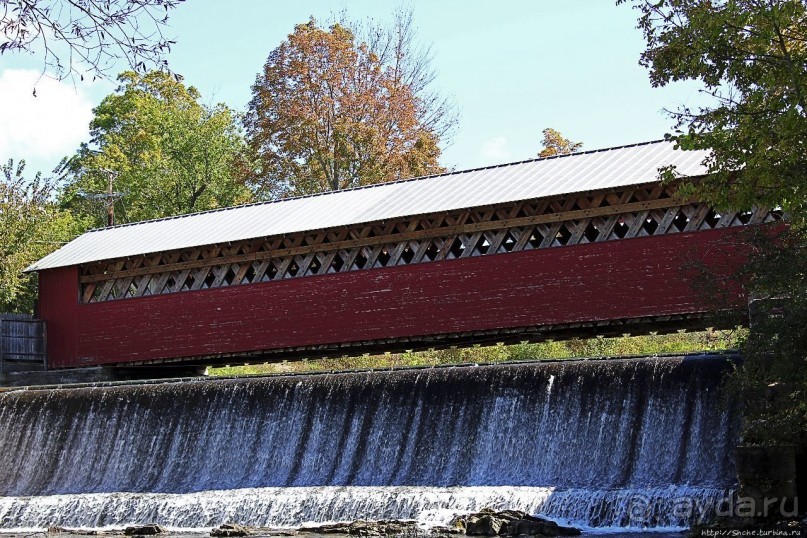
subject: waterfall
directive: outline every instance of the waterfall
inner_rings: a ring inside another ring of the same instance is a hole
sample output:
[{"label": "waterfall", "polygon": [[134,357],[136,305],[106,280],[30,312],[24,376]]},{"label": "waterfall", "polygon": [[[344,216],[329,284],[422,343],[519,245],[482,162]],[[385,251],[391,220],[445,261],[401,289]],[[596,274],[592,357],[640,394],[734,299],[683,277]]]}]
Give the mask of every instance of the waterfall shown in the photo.
[{"label": "waterfall", "polygon": [[680,528],[711,514],[733,486],[732,448],[737,436],[737,420],[722,407],[716,388],[730,361],[714,355],[664,358],[567,361],[282,376],[6,392],[0,396],[0,529],[30,529],[50,526],[117,527],[138,522],[157,522],[173,528],[203,528],[229,521],[258,526],[291,527],[305,522],[385,518],[417,519],[426,525],[445,523],[454,513],[484,508],[517,508],[591,528],[628,527]]}]

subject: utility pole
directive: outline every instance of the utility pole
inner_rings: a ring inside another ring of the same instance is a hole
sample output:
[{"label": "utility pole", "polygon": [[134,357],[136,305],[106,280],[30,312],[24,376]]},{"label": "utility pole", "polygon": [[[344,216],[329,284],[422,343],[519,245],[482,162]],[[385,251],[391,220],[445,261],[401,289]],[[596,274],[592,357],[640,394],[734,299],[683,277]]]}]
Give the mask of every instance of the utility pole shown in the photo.
[{"label": "utility pole", "polygon": [[78,195],[85,199],[103,201],[106,207],[107,219],[107,227],[115,226],[115,217],[114,204],[117,199],[122,197],[123,193],[113,191],[113,184],[115,179],[119,174],[119,172],[108,168],[99,168],[94,171],[106,173],[107,179],[107,188],[105,193],[96,193],[98,194],[79,192]]},{"label": "utility pole", "polygon": [[106,172],[108,181],[107,184],[107,196],[106,200],[107,210],[107,226],[109,227],[114,226],[115,222],[114,209],[114,203],[115,193],[113,193],[113,179],[117,176],[117,172],[110,169],[102,169],[102,171]]}]

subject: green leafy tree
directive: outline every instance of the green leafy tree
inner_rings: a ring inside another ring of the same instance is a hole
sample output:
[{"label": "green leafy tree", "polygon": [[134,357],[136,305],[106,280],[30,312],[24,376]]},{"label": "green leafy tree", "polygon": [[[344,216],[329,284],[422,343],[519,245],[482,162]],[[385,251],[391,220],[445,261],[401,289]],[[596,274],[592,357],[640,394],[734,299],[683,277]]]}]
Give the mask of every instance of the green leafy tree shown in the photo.
[{"label": "green leafy tree", "polygon": [[[807,235],[804,228],[807,223],[807,6],[800,0],[633,0],[634,5],[640,12],[639,25],[648,43],[639,63],[649,68],[652,85],[661,86],[684,80],[699,81],[707,103],[698,108],[683,107],[671,113],[676,122],[675,133],[669,136],[685,149],[711,149],[706,162],[710,173],[707,177],[687,183],[685,189],[722,208],[749,209],[755,205],[783,208],[789,216],[790,229],[772,240],[770,233],[749,235],[751,261],[737,275],[753,296],[763,300],[753,308],[763,310],[743,346],[745,361],[728,383],[741,395],[746,416],[745,441],[756,443],[791,442],[807,444]],[[675,177],[675,170],[667,169],[664,176]]]},{"label": "green leafy tree", "polygon": [[756,204],[784,207],[801,224],[807,207],[807,56],[807,6],[800,0],[741,0],[723,1],[684,0],[634,1],[641,13],[639,24],[648,43],[639,63],[649,68],[653,86],[664,86],[676,81],[693,80],[701,83],[707,104],[698,108],[682,107],[671,113],[677,122],[673,138],[685,149],[710,149],[712,153],[707,163],[711,175],[697,185],[698,192],[723,207],[748,208]]},{"label": "green leafy tree", "polygon": [[64,243],[68,241],[82,229],[81,223],[69,213],[60,209],[54,201],[56,182],[52,179],[45,179],[39,172],[31,179],[25,178],[25,160],[20,160],[16,165],[12,159],[0,166],[0,312],[10,312],[31,313],[36,295],[36,279],[34,275],[24,274],[23,270],[30,264],[60,247]]},{"label": "green leafy tree", "polygon": [[756,253],[738,275],[748,282],[748,286],[759,300],[751,303],[752,329],[743,343],[744,362],[727,381],[733,393],[740,394],[744,403],[745,426],[744,441],[751,444],[794,444],[807,447],[807,250],[807,236],[803,227],[781,235],[774,242],[765,234],[756,234],[751,243]]},{"label": "green leafy tree", "polygon": [[364,43],[359,43],[349,29],[337,23],[324,30],[312,18],[307,24],[298,24],[285,42],[271,52],[253,87],[253,97],[248,107],[246,125],[249,142],[259,164],[255,182],[263,197],[272,198],[334,190],[440,172],[439,131],[427,121],[428,107],[399,71],[387,65]]},{"label": "green leafy tree", "polygon": [[543,138],[541,142],[544,147],[539,151],[538,156],[542,158],[559,155],[564,155],[574,153],[580,150],[583,146],[583,142],[573,142],[561,135],[561,133],[551,128],[547,128],[542,131]]},{"label": "green leafy tree", "polygon": [[186,86],[167,73],[153,72],[143,75],[127,71],[119,76],[120,86],[116,92],[106,97],[94,111],[95,117],[91,123],[91,144],[84,144],[66,166],[67,185],[63,199],[65,205],[80,214],[92,215],[97,225],[105,223],[103,196],[107,191],[109,173],[114,176],[114,191],[121,194],[115,208],[118,221],[137,221],[218,208],[251,201],[252,193],[245,185],[249,169],[245,143],[234,113],[224,105],[210,107],[199,104],[200,96],[195,88]]}]

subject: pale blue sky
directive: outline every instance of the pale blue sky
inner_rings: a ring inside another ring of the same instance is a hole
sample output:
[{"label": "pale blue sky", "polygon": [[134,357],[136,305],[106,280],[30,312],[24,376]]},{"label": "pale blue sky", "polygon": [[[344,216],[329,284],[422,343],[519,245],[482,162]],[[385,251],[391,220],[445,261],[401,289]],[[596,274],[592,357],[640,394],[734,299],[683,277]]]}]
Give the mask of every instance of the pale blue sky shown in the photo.
[{"label": "pale blue sky", "polygon": [[[651,88],[646,70],[637,64],[644,44],[640,30],[635,28],[637,13],[627,5],[617,6],[611,0],[518,0],[487,2],[450,0],[414,1],[415,22],[422,40],[432,44],[438,89],[453,96],[460,110],[460,124],[452,143],[443,151],[443,165],[461,169],[535,157],[543,128],[552,127],[591,149],[658,139],[671,130],[672,122],[661,110],[700,100],[694,85],[684,84],[662,89]],[[270,51],[282,41],[296,23],[305,22],[311,15],[324,22],[343,9],[353,18],[388,20],[395,3],[363,0],[281,2],[272,0],[189,0],[173,12],[167,33],[179,40],[168,58],[172,68],[200,90],[206,102],[223,102],[242,111],[250,97],[250,87]],[[32,167],[47,169],[85,137],[90,108],[114,87],[108,83],[71,87],[44,86],[36,100],[30,97],[29,81],[15,70],[40,68],[30,57],[5,57],[0,62],[0,159],[27,157]],[[29,108],[49,110],[46,114],[29,113]],[[48,98],[60,97],[48,109]],[[27,112],[28,121],[18,117]]]}]

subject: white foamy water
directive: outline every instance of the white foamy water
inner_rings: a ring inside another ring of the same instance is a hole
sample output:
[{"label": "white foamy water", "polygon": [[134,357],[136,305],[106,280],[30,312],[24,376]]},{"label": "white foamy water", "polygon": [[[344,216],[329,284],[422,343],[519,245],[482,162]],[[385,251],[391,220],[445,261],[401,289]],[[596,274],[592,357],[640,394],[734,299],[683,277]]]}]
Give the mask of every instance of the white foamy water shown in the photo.
[{"label": "white foamy water", "polygon": [[[260,527],[295,528],[303,524],[368,519],[399,519],[416,520],[424,527],[446,525],[454,515],[477,511],[483,508],[516,509],[592,530],[607,531],[652,527],[658,530],[683,529],[694,519],[708,518],[728,492],[722,489],[679,487],[602,491],[525,487],[455,487],[451,488],[326,486],[322,487],[285,487],[196,492],[191,494],[149,494],[115,493],[45,496],[33,497],[0,497],[0,520],[4,530],[40,530],[54,525],[75,528],[120,528],[128,525],[148,522],[161,524],[175,530],[205,530],[231,521]],[[692,513],[683,513],[684,501],[691,503]]]}]

